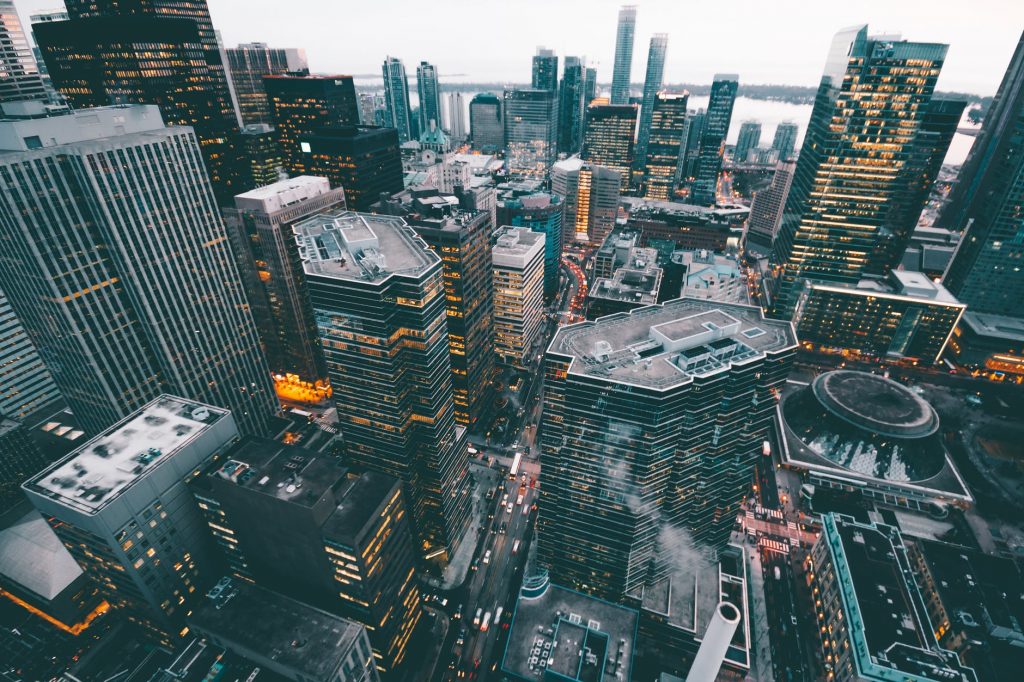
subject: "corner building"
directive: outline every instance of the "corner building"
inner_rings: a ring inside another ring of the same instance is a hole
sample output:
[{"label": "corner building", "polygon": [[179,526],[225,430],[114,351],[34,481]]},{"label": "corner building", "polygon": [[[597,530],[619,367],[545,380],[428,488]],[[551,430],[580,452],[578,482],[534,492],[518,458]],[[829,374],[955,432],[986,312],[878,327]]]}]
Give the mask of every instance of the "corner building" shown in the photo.
[{"label": "corner building", "polygon": [[685,548],[688,535],[700,546],[714,550],[725,546],[775,411],[777,391],[787,376],[797,343],[790,323],[765,320],[757,307],[690,299],[680,299],[559,329],[547,351],[542,436],[538,558],[548,567],[552,581],[611,600],[621,600],[626,594],[665,576],[670,567],[664,559]]},{"label": "corner building", "polygon": [[441,260],[401,218],[336,210],[315,216],[293,226],[346,444],[346,461],[355,466],[386,473],[403,481],[421,559],[431,565],[444,567],[463,537],[469,514],[468,463],[462,428],[456,427],[449,352],[447,319]]}]

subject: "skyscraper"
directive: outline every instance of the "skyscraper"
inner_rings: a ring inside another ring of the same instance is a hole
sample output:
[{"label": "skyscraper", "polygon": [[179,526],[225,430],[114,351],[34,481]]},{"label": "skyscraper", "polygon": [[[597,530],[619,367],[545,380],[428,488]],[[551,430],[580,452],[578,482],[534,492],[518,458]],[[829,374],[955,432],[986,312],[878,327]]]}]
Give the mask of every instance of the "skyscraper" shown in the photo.
[{"label": "skyscraper", "polygon": [[311,173],[300,145],[300,138],[318,131],[322,128],[357,125],[359,120],[358,104],[352,77],[299,74],[265,76],[263,81],[270,108],[271,120],[277,131],[285,161],[285,166],[289,174],[297,176]]},{"label": "skyscraper", "polygon": [[590,67],[585,68],[584,87],[584,107],[588,106],[597,95],[597,81],[596,68]]},{"label": "skyscraper", "polygon": [[13,0],[0,0],[0,71],[3,75],[0,79],[0,103],[25,100],[45,100],[47,96],[43,80],[23,29]]},{"label": "skyscraper", "polygon": [[640,121],[636,149],[635,161],[637,169],[642,170],[647,157],[647,147],[651,132],[651,126],[656,96],[661,89],[667,48],[668,38],[667,34],[659,33],[652,36],[649,49],[640,115]]},{"label": "skyscraper", "polygon": [[634,134],[637,118],[637,106],[630,104],[625,105],[592,105],[587,108],[583,150],[583,159],[619,172],[621,176],[621,185],[623,192],[631,187],[634,147]]},{"label": "skyscraper", "polygon": [[520,192],[514,188],[507,192],[503,192],[497,207],[498,224],[503,226],[524,227],[545,234],[544,277],[544,291],[545,301],[549,303],[555,300],[559,292],[560,268],[562,253],[565,242],[563,229],[565,201],[562,196],[552,193],[533,191]]},{"label": "skyscraper", "polygon": [[509,170],[514,174],[544,177],[557,155],[558,99],[556,90],[532,90],[505,90],[504,98],[505,143]]},{"label": "skyscraper", "polygon": [[585,68],[580,58],[566,55],[559,94],[558,151],[569,155],[581,152],[586,108],[584,88]]},{"label": "skyscraper", "polygon": [[766,255],[771,252],[771,246],[781,222],[783,211],[791,186],[796,167],[795,162],[779,162],[776,166],[770,186],[754,194],[749,217],[746,238],[747,250],[754,250]]},{"label": "skyscraper", "polygon": [[0,158],[0,244],[0,285],[43,357],[76,418],[87,432],[97,433],[167,391],[231,409],[242,433],[262,433],[277,406],[269,375],[203,165],[195,135],[190,128],[165,128],[155,106],[102,107],[51,118],[0,122],[0,138],[8,149]]},{"label": "skyscraper", "polygon": [[523,227],[504,227],[498,234],[492,251],[494,291],[494,350],[502,363],[523,368],[530,366],[534,347],[540,339],[544,317],[543,303],[545,235]]},{"label": "skyscraper", "polygon": [[611,97],[610,103],[614,105],[620,105],[629,103],[631,68],[637,9],[634,5],[621,6],[618,16]]},{"label": "skyscraper", "polygon": [[779,150],[779,161],[786,161],[794,158],[795,146],[799,128],[797,124],[791,121],[785,121],[778,124],[775,131],[772,145],[772,149]]},{"label": "skyscraper", "polygon": [[61,400],[61,395],[50,373],[23,325],[12,308],[4,293],[0,290],[0,415],[22,421],[34,412]]},{"label": "skyscraper", "polygon": [[721,169],[726,137],[729,129],[734,102],[738,86],[738,76],[734,74],[716,74],[712,86],[707,110],[704,115],[695,170],[695,178],[691,194],[692,203],[707,205],[714,204],[716,197],[718,176]]},{"label": "skyscraper", "polygon": [[445,567],[461,541],[467,527],[470,504],[467,455],[461,429],[456,431],[442,262],[400,217],[337,211],[315,216],[293,227],[302,260],[345,441],[346,460],[357,466],[386,473],[402,480],[417,539],[417,554],[426,565]]},{"label": "skyscraper", "polygon": [[601,245],[615,226],[621,189],[621,172],[582,161],[578,156],[556,162],[551,168],[551,191],[565,198],[565,208],[563,220],[564,242],[568,243],[569,239],[597,246]]},{"label": "skyscraper", "polygon": [[0,508],[6,511],[14,508],[25,500],[21,490],[21,484],[51,463],[38,446],[32,439],[27,429],[18,421],[0,415]]},{"label": "skyscraper", "polygon": [[692,195],[692,185],[695,178],[700,151],[700,143],[706,113],[704,109],[689,110],[686,121],[686,129],[681,168],[681,182],[685,182]]},{"label": "skyscraper", "polygon": [[446,101],[448,112],[448,132],[454,142],[461,143],[466,140],[467,136],[466,120],[464,99],[462,92],[449,92],[446,97]]},{"label": "skyscraper", "polygon": [[896,265],[903,251],[896,242],[909,238],[900,217],[911,180],[908,166],[915,151],[915,139],[930,101],[948,47],[942,44],[895,41],[888,37],[870,38],[866,26],[855,26],[836,34],[818,91],[781,224],[774,242],[772,259],[778,273],[770,284],[772,315],[789,319],[806,280],[857,283],[865,273],[885,274]]},{"label": "skyscraper", "polygon": [[244,127],[241,132],[237,148],[239,156],[238,170],[239,184],[243,187],[258,188],[277,181],[286,174],[283,155],[276,130],[268,124],[253,124]]},{"label": "skyscraper", "polygon": [[401,158],[397,131],[392,128],[384,128],[365,126],[346,126],[334,128],[323,128],[299,137],[299,145],[304,157],[303,164],[310,174],[329,178],[332,188],[344,188],[348,207],[357,210],[368,210],[370,205],[379,199],[382,193],[391,194],[403,190]]},{"label": "skyscraper", "polygon": [[263,77],[270,75],[281,75],[309,70],[304,50],[289,48],[270,48],[267,44],[255,42],[242,44],[227,50],[229,76],[235,92],[243,125],[260,124],[270,124],[273,120],[264,85]]},{"label": "skyscraper", "polygon": [[386,113],[387,122],[389,126],[397,129],[400,143],[404,143],[413,139],[411,121],[412,112],[409,97],[407,77],[403,63],[397,58],[387,57],[382,68],[384,84]]},{"label": "skyscraper", "polygon": [[748,493],[753,469],[776,410],[776,392],[785,380],[797,344],[791,323],[765,320],[757,307],[691,299],[676,300],[558,329],[545,357],[546,392],[543,415],[537,557],[548,567],[553,582],[614,601],[661,576],[693,546],[719,548],[727,543],[741,503]]},{"label": "skyscraper", "polygon": [[469,107],[470,131],[474,150],[494,153],[505,148],[505,129],[503,121],[502,99],[492,93],[478,93],[471,101]]},{"label": "skyscraper", "polygon": [[686,131],[688,93],[672,94],[662,92],[656,94],[651,106],[652,110],[650,122],[646,158],[644,162],[643,196],[650,199],[671,200],[680,179],[684,150]]},{"label": "skyscraper", "polygon": [[733,163],[738,164],[742,164],[747,162],[748,152],[757,148],[760,143],[762,128],[760,121],[748,121],[742,122],[738,136],[733,158]]},{"label": "skyscraper", "polygon": [[542,47],[538,47],[532,61],[532,71],[531,88],[535,90],[556,90],[558,81],[558,58],[553,50]]},{"label": "skyscraper", "polygon": [[1024,255],[1024,247],[1021,243],[1021,207],[1024,203],[1024,146],[1020,143],[1024,132],[1024,35],[1023,33],[967,160],[961,168],[958,182],[940,219],[940,224],[953,229],[967,229],[944,276],[944,283],[971,311],[1022,317],[1021,301],[1024,297],[1024,271],[1021,266]]},{"label": "skyscraper", "polygon": [[441,98],[437,70],[435,66],[425,61],[421,61],[417,68],[417,88],[419,103],[419,129],[421,134],[425,131],[430,130],[430,122],[433,120],[438,129],[442,126],[441,109]]}]

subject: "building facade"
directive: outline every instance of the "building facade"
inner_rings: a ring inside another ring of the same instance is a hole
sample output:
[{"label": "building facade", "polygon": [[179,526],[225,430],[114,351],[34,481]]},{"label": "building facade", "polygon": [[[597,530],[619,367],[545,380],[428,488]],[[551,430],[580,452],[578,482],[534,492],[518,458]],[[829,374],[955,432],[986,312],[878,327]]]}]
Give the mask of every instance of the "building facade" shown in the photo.
[{"label": "building facade", "polygon": [[274,120],[263,82],[264,76],[281,75],[309,70],[304,50],[292,48],[272,48],[264,43],[255,42],[240,44],[234,48],[227,48],[228,69],[243,126],[255,124],[271,124]]},{"label": "building facade", "polygon": [[0,290],[0,415],[17,420],[23,420],[41,409],[59,404],[62,398],[53,377],[4,293]]},{"label": "building facade", "polygon": [[771,252],[772,243],[779,228],[787,198],[791,187],[796,167],[794,162],[781,162],[776,165],[770,186],[754,194],[747,226],[746,248],[766,255]]},{"label": "building facade", "polygon": [[653,35],[650,42],[637,137],[635,160],[637,170],[643,172],[647,156],[652,124],[652,118],[655,106],[655,100],[662,86],[664,66],[668,41],[668,35],[664,33],[658,33]]},{"label": "building facade", "polygon": [[265,124],[253,124],[244,127],[241,132],[238,145],[240,186],[257,188],[274,183],[286,175],[283,155],[276,130],[272,126]]},{"label": "building facade", "polygon": [[407,77],[403,63],[397,58],[387,57],[382,68],[384,84],[386,115],[386,125],[397,129],[400,143],[408,142],[414,139],[411,123],[412,113],[409,97]]},{"label": "building facade", "polygon": [[710,205],[715,203],[717,195],[717,183],[723,159],[726,137],[729,131],[734,103],[738,87],[738,76],[734,74],[716,74],[713,81],[707,109],[702,120],[698,151],[694,171],[694,180],[691,192],[692,203],[703,205]]},{"label": "building facade", "polygon": [[417,67],[417,92],[419,100],[419,127],[421,135],[430,128],[431,120],[439,129],[442,124],[441,111],[441,98],[437,70],[435,66],[422,60]]},{"label": "building facade", "polygon": [[504,118],[506,155],[509,171],[514,174],[529,177],[546,177],[550,165],[555,161],[557,153],[558,99],[556,90],[505,90],[503,112]]},{"label": "building facade", "polygon": [[733,160],[733,164],[742,164],[748,162],[748,153],[757,149],[760,143],[762,128],[760,121],[744,121],[741,124],[734,153]]},{"label": "building facade", "polygon": [[494,309],[495,353],[501,363],[524,368],[531,365],[531,355],[540,338],[544,319],[543,304],[545,235],[523,227],[501,229],[492,251],[494,290]]},{"label": "building facade", "polygon": [[348,126],[326,129],[303,135],[299,139],[299,146],[304,157],[302,166],[309,169],[309,174],[329,178],[332,188],[344,188],[348,207],[357,210],[366,210],[384,194],[391,194],[402,190],[404,185],[398,135],[394,129],[365,126]]},{"label": "building facade", "polygon": [[538,47],[532,61],[532,69],[531,88],[535,90],[544,90],[553,91],[557,90],[558,78],[558,57],[553,50],[542,47]]},{"label": "building facade", "polygon": [[669,200],[673,198],[681,175],[687,124],[687,93],[675,94],[660,92],[655,94],[652,102],[645,156],[643,162],[643,180],[642,195],[646,198],[661,200]]},{"label": "building facade", "polygon": [[0,81],[0,103],[28,100],[47,100],[47,94],[43,79],[23,28],[13,0],[3,0],[0,4],[0,68],[5,76]]},{"label": "building facade", "polygon": [[473,150],[494,152],[505,148],[505,129],[503,119],[503,104],[502,99],[492,93],[479,93],[472,98],[469,107],[470,130],[472,139]]},{"label": "building facade", "polygon": [[558,152],[571,155],[580,153],[582,147],[586,104],[584,88],[585,84],[585,65],[579,57],[566,56],[559,93]]},{"label": "building facade", "polygon": [[563,226],[565,244],[572,238],[576,241],[598,245],[602,244],[615,226],[621,189],[621,173],[612,169],[582,161],[578,156],[554,163],[551,174],[551,191],[565,199]]},{"label": "building facade", "polygon": [[613,67],[613,75],[611,97],[611,105],[628,104],[630,96],[630,80],[636,21],[637,8],[633,5],[621,7],[618,16],[616,39]]},{"label": "building facade", "polygon": [[637,121],[637,106],[631,105],[592,105],[587,108],[582,158],[587,161],[617,171],[620,175],[622,192],[631,188],[634,156],[634,133]]},{"label": "building facade", "polygon": [[563,226],[565,201],[559,194],[532,191],[521,193],[514,190],[502,192],[497,206],[498,224],[502,226],[525,227],[545,235],[544,276],[544,292],[545,302],[549,304],[555,300],[559,292],[560,266],[564,242]]},{"label": "building facade", "polygon": [[455,143],[460,144],[466,140],[468,135],[468,130],[466,126],[466,118],[464,98],[462,92],[451,92],[446,95],[446,102],[448,118],[448,132]]},{"label": "building facade", "polygon": [[799,131],[799,125],[791,121],[783,121],[776,126],[772,144],[772,149],[779,151],[779,161],[787,161],[793,159],[795,155],[796,142]]}]

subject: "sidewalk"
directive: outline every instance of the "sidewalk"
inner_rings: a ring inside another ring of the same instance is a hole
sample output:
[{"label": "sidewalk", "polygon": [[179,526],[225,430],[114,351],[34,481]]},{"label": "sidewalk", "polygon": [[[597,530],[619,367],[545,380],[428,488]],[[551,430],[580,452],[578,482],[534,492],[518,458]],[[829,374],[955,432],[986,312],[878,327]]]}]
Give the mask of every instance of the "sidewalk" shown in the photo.
[{"label": "sidewalk", "polygon": [[750,579],[749,591],[752,603],[751,622],[751,665],[750,676],[756,680],[769,680],[773,678],[773,666],[771,658],[766,609],[764,599],[764,577],[759,554],[756,546],[751,547],[744,536],[737,540],[733,541],[744,546],[748,560],[748,572]]},{"label": "sidewalk", "polygon": [[500,476],[499,472],[477,462],[470,461],[470,472],[474,479],[470,516],[470,521],[463,540],[457,548],[437,585],[443,590],[451,590],[463,584],[468,573],[479,544],[486,535],[479,532],[481,527],[486,527],[487,500],[485,498],[487,491],[496,485]]}]

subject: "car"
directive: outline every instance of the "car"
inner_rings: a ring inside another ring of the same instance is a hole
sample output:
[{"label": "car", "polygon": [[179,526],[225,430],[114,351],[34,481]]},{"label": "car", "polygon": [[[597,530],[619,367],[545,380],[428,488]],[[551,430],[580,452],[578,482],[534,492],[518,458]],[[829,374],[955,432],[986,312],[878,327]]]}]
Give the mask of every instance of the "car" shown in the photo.
[{"label": "car", "polygon": [[489,564],[492,552],[491,550],[487,550],[483,558],[483,563],[485,564]]},{"label": "car", "polygon": [[513,512],[514,504],[511,502],[509,502],[506,508],[507,512],[510,514]]},{"label": "car", "polygon": [[796,626],[797,624],[797,619],[795,615],[796,614],[791,614],[791,621],[792,625]]},{"label": "car", "polygon": [[473,622],[473,627],[479,627],[483,613],[482,608],[478,608],[474,617]]}]

